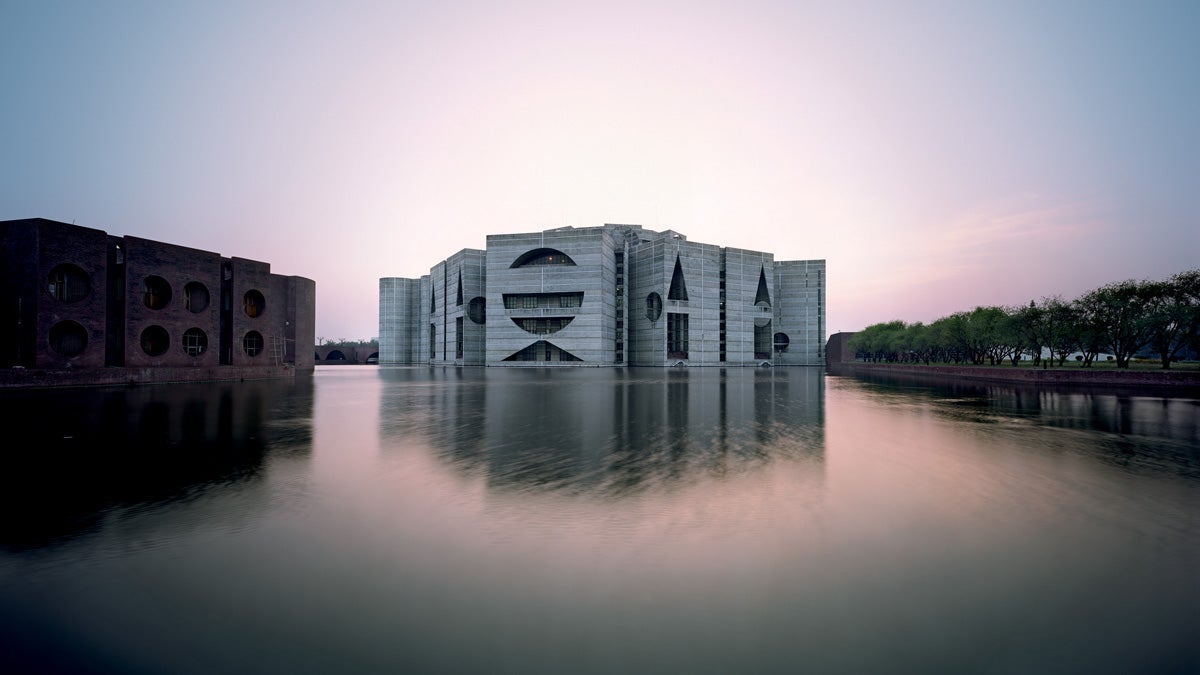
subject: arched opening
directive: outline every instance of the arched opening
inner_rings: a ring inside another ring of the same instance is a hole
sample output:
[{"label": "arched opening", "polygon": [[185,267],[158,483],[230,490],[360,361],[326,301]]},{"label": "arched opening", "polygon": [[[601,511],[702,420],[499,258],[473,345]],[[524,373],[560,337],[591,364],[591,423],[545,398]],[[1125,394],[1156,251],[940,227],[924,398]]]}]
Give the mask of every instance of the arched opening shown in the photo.
[{"label": "arched opening", "polygon": [[251,357],[255,357],[263,352],[263,337],[258,331],[250,331],[243,336],[243,349],[246,354]]},{"label": "arched opening", "polygon": [[49,330],[49,346],[55,353],[68,358],[81,354],[87,346],[87,331],[81,324],[70,320],[59,321]]},{"label": "arched opening", "polygon": [[167,331],[164,327],[157,325],[153,325],[144,329],[140,336],[140,344],[141,348],[145,354],[156,357],[165,354],[169,347],[169,335]]},{"label": "arched opening", "polygon": [[571,258],[564,253],[558,250],[550,248],[538,248],[527,252],[518,257],[510,266],[510,268],[518,268],[528,266],[553,265],[564,265],[575,266],[576,264]]},{"label": "arched opening", "polygon": [[197,327],[193,327],[184,332],[182,338],[182,345],[185,353],[196,358],[205,352],[207,348],[207,336],[204,331]]},{"label": "arched opening", "polygon": [[90,278],[82,268],[72,264],[61,264],[54,267],[48,275],[48,289],[51,296],[62,302],[77,302],[87,297],[90,292]]},{"label": "arched opening", "polygon": [[646,296],[646,317],[652,322],[656,322],[660,317],[662,313],[662,298],[657,292],[652,292]]},{"label": "arched opening", "polygon": [[468,305],[468,316],[473,323],[480,324],[486,324],[486,298],[478,296],[471,299]]},{"label": "arched opening", "polygon": [[265,310],[265,299],[262,293],[253,289],[246,292],[243,299],[243,308],[246,315],[251,318],[256,318],[262,315]]},{"label": "arched opening", "polygon": [[184,307],[193,313],[198,313],[204,311],[208,307],[210,299],[209,292],[205,285],[197,281],[193,281],[185,284],[183,294]]},{"label": "arched opening", "polygon": [[346,356],[341,350],[335,349],[330,351],[327,355],[325,359],[327,361],[346,361]]},{"label": "arched opening", "polygon": [[167,306],[171,298],[172,292],[169,283],[161,277],[157,276],[147,276],[142,283],[142,290],[143,302],[145,306],[153,310],[160,310]]},{"label": "arched opening", "polygon": [[365,362],[369,364],[376,364],[379,360],[379,356],[378,352],[373,352],[367,357]]},{"label": "arched opening", "polygon": [[785,352],[790,344],[790,338],[786,333],[780,332],[776,332],[773,337],[774,352],[780,353]]}]

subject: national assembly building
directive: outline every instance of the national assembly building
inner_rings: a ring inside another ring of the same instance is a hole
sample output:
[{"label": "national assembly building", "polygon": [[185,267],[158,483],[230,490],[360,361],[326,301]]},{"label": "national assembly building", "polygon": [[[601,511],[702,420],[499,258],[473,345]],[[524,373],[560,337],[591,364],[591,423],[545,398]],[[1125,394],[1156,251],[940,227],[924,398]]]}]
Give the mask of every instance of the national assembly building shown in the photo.
[{"label": "national assembly building", "polygon": [[436,264],[421,278],[380,278],[379,313],[379,364],[385,365],[588,366],[824,366],[825,260],[776,261],[771,253],[691,242],[675,231],[652,232],[637,225],[607,225],[583,228],[566,227],[531,233],[488,235],[485,250],[465,249]]}]

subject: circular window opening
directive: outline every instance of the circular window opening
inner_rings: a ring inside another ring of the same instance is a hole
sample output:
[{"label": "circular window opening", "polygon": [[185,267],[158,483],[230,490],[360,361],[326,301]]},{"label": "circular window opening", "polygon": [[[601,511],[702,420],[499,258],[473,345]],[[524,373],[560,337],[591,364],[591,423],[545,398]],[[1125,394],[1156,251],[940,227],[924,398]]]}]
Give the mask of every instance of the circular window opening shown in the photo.
[{"label": "circular window opening", "polygon": [[160,310],[167,306],[171,298],[171,288],[167,281],[161,277],[157,276],[147,276],[142,283],[143,304],[147,307],[154,310]]},{"label": "circular window opening", "polygon": [[261,315],[265,310],[265,299],[261,292],[254,290],[250,290],[245,293],[243,301],[244,312],[248,317],[255,318]]},{"label": "circular window opening", "polygon": [[776,332],[773,337],[774,349],[777,352],[785,352],[790,344],[790,338],[786,333],[780,332]]},{"label": "circular window opening", "polygon": [[90,292],[90,278],[82,268],[72,264],[61,264],[54,267],[48,275],[48,290],[52,297],[63,302],[76,302],[84,299]]},{"label": "circular window opening", "polygon": [[250,331],[244,335],[242,342],[244,351],[249,357],[255,357],[263,351],[263,337],[258,331]]},{"label": "circular window opening", "polygon": [[660,317],[662,312],[662,298],[657,292],[651,292],[646,299],[646,315],[649,320],[653,322],[657,321]]},{"label": "circular window opening", "polygon": [[143,330],[140,337],[140,344],[143,351],[150,356],[160,356],[167,351],[169,344],[169,336],[167,330],[161,326],[156,325],[152,325]]},{"label": "circular window opening", "polygon": [[64,320],[52,326],[49,332],[49,340],[50,348],[59,355],[66,357],[73,357],[82,353],[87,346],[87,331],[82,325],[74,321]]},{"label": "circular window opening", "polygon": [[184,290],[184,307],[193,313],[198,313],[204,311],[208,307],[210,299],[209,292],[206,286],[199,282],[193,281],[185,285]]},{"label": "circular window opening", "polygon": [[199,328],[193,327],[184,332],[182,339],[182,345],[186,354],[194,357],[199,356],[206,351],[208,342],[206,333]]},{"label": "circular window opening", "polygon": [[468,311],[468,315],[471,321],[477,324],[484,324],[486,321],[486,299],[478,296],[469,301]]}]

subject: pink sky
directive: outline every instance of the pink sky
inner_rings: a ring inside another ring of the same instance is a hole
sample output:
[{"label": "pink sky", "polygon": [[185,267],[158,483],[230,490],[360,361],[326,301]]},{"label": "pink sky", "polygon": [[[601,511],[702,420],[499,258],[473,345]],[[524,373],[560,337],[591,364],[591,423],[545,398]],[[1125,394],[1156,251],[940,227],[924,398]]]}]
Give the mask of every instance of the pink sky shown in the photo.
[{"label": "pink sky", "polygon": [[271,262],[273,271],[317,280],[319,337],[359,339],[376,335],[378,277],[418,276],[459,248],[483,248],[486,234],[619,222],[680,231],[695,241],[770,251],[778,258],[828,260],[827,330],[855,330],[884,319],[928,320],[980,304],[1018,304],[1046,295],[1073,296],[1112,280],[1160,277],[1200,265],[1200,24],[1200,4],[1167,2],[1102,8],[1090,3],[505,3],[255,3],[5,5],[0,11],[0,79],[6,92],[0,219],[39,216]]}]

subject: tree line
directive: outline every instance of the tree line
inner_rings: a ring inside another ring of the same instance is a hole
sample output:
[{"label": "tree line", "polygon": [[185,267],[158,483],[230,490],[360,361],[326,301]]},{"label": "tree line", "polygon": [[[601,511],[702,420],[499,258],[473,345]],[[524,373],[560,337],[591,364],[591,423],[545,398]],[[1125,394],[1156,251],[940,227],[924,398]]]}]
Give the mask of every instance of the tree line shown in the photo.
[{"label": "tree line", "polygon": [[1164,370],[1185,350],[1200,350],[1200,269],[1178,273],[1162,281],[1129,280],[1108,284],[1067,302],[1060,296],[1046,297],[1020,307],[984,306],[943,317],[927,325],[919,322],[910,324],[898,320],[870,325],[850,338],[850,347],[859,359],[875,362],[908,363],[1001,364],[1007,361],[1016,366],[1025,355],[1031,356],[1035,366],[1054,364],[1061,367],[1070,354],[1078,352],[1081,365],[1089,368],[1100,354],[1111,354],[1118,368],[1128,368],[1132,357],[1148,346],[1160,359]]}]

